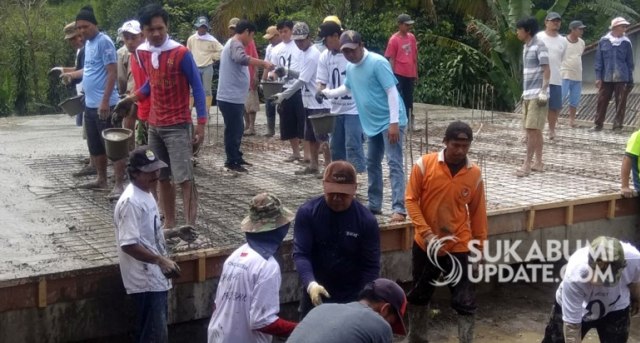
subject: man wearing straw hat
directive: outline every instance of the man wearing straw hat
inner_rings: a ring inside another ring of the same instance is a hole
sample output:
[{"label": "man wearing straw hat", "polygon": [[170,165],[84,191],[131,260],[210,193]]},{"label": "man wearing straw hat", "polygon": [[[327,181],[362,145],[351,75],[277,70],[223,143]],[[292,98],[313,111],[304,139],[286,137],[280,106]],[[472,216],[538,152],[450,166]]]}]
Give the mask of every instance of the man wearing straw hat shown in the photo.
[{"label": "man wearing straw hat", "polygon": [[324,195],[310,200],[300,206],[296,214],[294,233],[294,243],[293,258],[301,280],[302,292],[299,309],[300,316],[304,317],[311,309],[324,301],[334,303],[343,303],[356,301],[359,293],[366,284],[378,278],[380,270],[380,234],[377,221],[370,211],[356,200],[357,176],[355,169],[348,161],[334,161],[325,168],[323,183]]},{"label": "man wearing straw hat", "polygon": [[283,206],[278,198],[268,193],[260,193],[251,200],[249,214],[241,223],[240,228],[245,234],[247,242],[234,251],[225,261],[216,292],[213,313],[208,328],[208,343],[234,343],[241,342],[270,343],[273,336],[289,336],[297,324],[278,317],[280,303],[279,294],[281,283],[281,273],[279,265],[274,257],[288,231],[293,214]]}]

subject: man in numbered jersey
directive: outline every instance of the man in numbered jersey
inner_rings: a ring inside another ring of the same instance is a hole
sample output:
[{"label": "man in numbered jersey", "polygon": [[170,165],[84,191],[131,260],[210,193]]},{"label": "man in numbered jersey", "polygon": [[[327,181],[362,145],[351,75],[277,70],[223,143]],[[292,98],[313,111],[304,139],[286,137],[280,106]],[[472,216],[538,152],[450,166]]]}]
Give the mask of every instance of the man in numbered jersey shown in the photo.
[{"label": "man in numbered jersey", "polygon": [[[307,24],[303,22],[297,22],[294,26],[292,37],[293,40],[302,53],[300,57],[300,70],[289,69],[288,74],[288,78],[296,78],[295,82],[286,91],[276,94],[274,97],[276,104],[280,104],[284,99],[287,99],[300,90],[302,93],[302,100],[305,111],[304,144],[309,150],[310,161],[308,166],[295,172],[296,175],[319,174],[319,153],[321,149],[324,157],[324,162],[327,166],[331,161],[331,155],[328,143],[328,134],[320,135],[316,135],[309,116],[317,114],[329,112],[329,103],[322,97],[316,97],[316,77],[318,62],[321,54],[313,44],[309,34],[310,30]],[[285,69],[281,67],[275,72],[280,76],[285,74]]]},{"label": "man in numbered jersey", "polygon": [[611,237],[600,236],[594,239],[589,246],[579,249],[571,255],[566,266],[564,277],[557,291],[551,317],[546,328],[543,343],[579,343],[590,329],[595,328],[601,342],[627,342],[629,337],[630,317],[638,313],[640,297],[640,252],[630,244]]},{"label": "man in numbered jersey", "polygon": [[[350,93],[341,97],[331,98],[331,114],[336,116],[336,122],[331,139],[331,152],[333,160],[346,160],[353,164],[358,173],[363,173],[366,169],[363,146],[364,136],[358,115],[358,111],[354,99]],[[333,21],[325,21],[320,27],[319,35],[327,49],[321,53],[318,64],[317,73],[318,93],[325,89],[335,89],[343,85],[346,78],[346,67],[348,62],[340,50],[340,36],[342,32],[341,26]]]},{"label": "man in numbered jersey", "polygon": [[[289,141],[292,149],[292,154],[284,162],[293,162],[301,159],[299,146],[300,140],[304,138],[305,112],[302,100],[302,91],[299,89],[289,97],[283,100],[278,106],[277,110],[280,116],[280,139],[284,141]],[[291,20],[284,20],[276,25],[282,41],[272,49],[270,62],[277,68],[284,68],[286,75],[289,70],[301,71],[300,64],[300,60],[301,52],[292,39],[292,32],[294,24]],[[293,86],[296,80],[290,77],[284,85],[284,91]],[[277,77],[275,74],[270,76]]]}]

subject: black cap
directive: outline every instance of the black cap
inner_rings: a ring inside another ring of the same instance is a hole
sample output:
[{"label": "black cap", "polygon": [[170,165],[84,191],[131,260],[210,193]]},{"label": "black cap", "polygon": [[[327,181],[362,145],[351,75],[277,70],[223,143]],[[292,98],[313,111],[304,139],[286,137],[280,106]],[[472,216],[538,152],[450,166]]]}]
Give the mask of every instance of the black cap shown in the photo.
[{"label": "black cap", "polygon": [[149,147],[150,146],[146,146],[141,146],[133,150],[130,154],[128,164],[130,168],[144,172],[153,172],[159,170],[159,169],[168,167],[168,165],[157,157]]},{"label": "black cap", "polygon": [[342,32],[342,28],[336,23],[332,21],[328,21],[320,25],[320,27],[318,35],[319,38],[325,38],[332,35],[336,33],[340,35]]},{"label": "black cap", "polygon": [[80,20],[84,20],[93,23],[94,25],[98,25],[97,20],[94,14],[93,9],[91,6],[88,5],[83,7],[82,8],[78,13],[76,16],[76,21]]},{"label": "black cap", "polygon": [[582,21],[578,20],[574,20],[576,21],[572,21],[569,25],[569,27],[571,30],[576,29],[582,29],[586,28],[586,24],[585,26]]},{"label": "black cap", "polygon": [[461,121],[455,121],[450,123],[447,128],[445,132],[444,140],[464,140],[473,141],[473,132],[471,128],[468,124]]},{"label": "black cap", "polygon": [[561,17],[559,13],[555,12],[549,12],[546,17],[545,20],[545,21],[560,20],[561,20]]},{"label": "black cap", "polygon": [[404,24],[413,25],[414,23],[414,22],[408,14],[400,14],[397,19],[397,22],[400,23]]}]

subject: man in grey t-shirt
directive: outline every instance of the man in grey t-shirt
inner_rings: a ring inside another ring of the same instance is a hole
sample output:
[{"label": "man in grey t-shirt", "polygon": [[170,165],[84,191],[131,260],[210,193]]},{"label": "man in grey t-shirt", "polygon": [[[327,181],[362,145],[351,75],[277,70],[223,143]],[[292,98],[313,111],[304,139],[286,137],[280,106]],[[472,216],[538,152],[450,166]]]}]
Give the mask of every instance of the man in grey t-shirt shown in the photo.
[{"label": "man in grey t-shirt", "polygon": [[218,107],[222,113],[224,124],[224,143],[226,156],[225,167],[232,171],[239,172],[247,172],[243,165],[249,164],[242,157],[240,149],[241,141],[244,129],[243,117],[245,100],[249,91],[249,77],[248,66],[251,65],[269,70],[273,69],[272,63],[248,56],[245,52],[245,48],[253,39],[256,29],[255,25],[245,20],[239,20],[235,26],[235,35],[227,41],[221,53],[219,78],[216,98]]},{"label": "man in grey t-shirt", "polygon": [[391,343],[393,339],[393,334],[406,335],[406,330],[402,319],[405,312],[407,301],[404,291],[395,282],[383,278],[379,278],[367,284],[360,294],[359,301],[346,304],[323,304],[314,308],[307,315],[296,327],[287,342],[292,343],[340,343],[344,342],[357,343]]}]

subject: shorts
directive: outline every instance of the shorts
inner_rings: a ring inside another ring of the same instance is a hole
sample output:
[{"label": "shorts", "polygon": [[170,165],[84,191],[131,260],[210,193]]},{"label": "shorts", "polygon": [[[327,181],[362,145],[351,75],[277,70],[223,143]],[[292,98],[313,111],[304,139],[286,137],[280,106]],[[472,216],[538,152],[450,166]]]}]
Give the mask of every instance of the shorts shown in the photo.
[{"label": "shorts", "polygon": [[[87,141],[87,145],[91,156],[100,156],[106,154],[105,145],[102,135],[103,130],[114,127],[112,125],[110,116],[105,120],[101,120],[99,117],[97,108],[85,108],[84,117],[83,121],[85,126]],[[111,106],[110,112],[114,109]]]},{"label": "shorts", "polygon": [[543,130],[546,122],[548,107],[545,105],[539,106],[537,100],[523,100],[523,109],[524,113],[523,120],[523,127],[526,129],[530,129]]},{"label": "shorts", "polygon": [[562,86],[558,85],[553,85],[553,84],[549,86],[549,90],[548,109],[551,110],[561,110],[562,108]]},{"label": "shorts", "polygon": [[577,108],[579,104],[581,96],[582,85],[582,81],[578,81],[566,79],[563,79],[562,90],[562,100],[569,98],[569,103],[570,107]]},{"label": "shorts", "polygon": [[186,123],[162,127],[148,126],[148,142],[150,147],[160,160],[167,163],[168,167],[160,169],[160,180],[163,181],[171,178],[177,185],[193,179],[192,146],[192,125]]},{"label": "shorts", "polygon": [[250,90],[246,98],[245,105],[244,104],[245,112],[250,113],[257,113],[260,109],[260,104],[257,90]]},{"label": "shorts", "polygon": [[316,136],[313,127],[312,123],[308,116],[321,113],[326,113],[328,114],[327,110],[321,109],[305,109],[305,118],[306,116],[305,123],[304,136],[304,140],[311,142],[324,142],[329,140],[329,135],[327,134]]},{"label": "shorts", "polygon": [[280,115],[280,132],[281,140],[289,140],[295,138],[304,139],[305,116],[305,112],[300,89],[291,97],[283,101],[277,108]]}]

